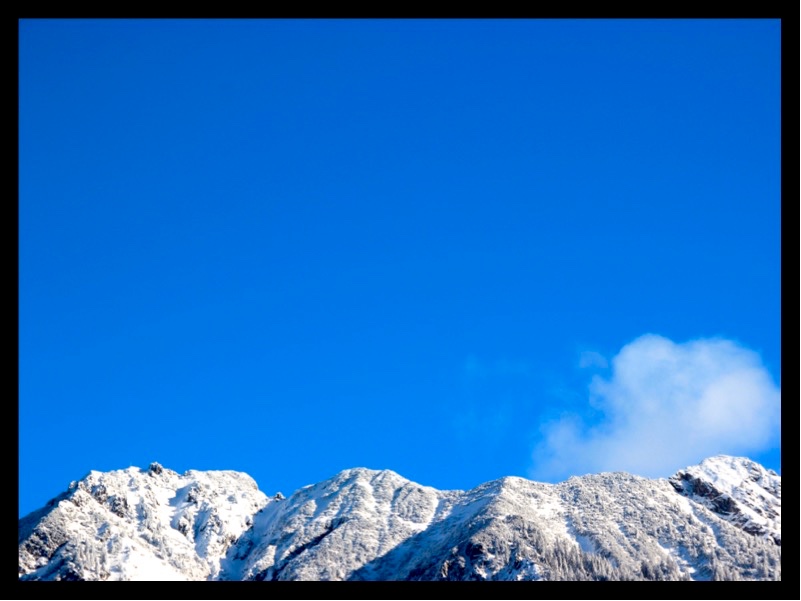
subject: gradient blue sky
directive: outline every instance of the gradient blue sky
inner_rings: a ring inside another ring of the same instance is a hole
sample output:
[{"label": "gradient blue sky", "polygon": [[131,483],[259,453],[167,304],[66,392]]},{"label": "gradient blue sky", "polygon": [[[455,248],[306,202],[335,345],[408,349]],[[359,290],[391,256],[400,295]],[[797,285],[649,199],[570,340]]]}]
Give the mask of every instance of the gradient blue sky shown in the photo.
[{"label": "gradient blue sky", "polygon": [[[20,22],[19,514],[30,512],[87,472],[160,462],[171,469],[231,469],[249,472],[267,493],[291,491],[350,467],[388,468],[437,488],[467,488],[504,475],[537,476],[540,451],[557,424],[580,420],[575,436],[615,435],[625,416],[610,414],[635,400],[610,393],[651,346],[673,349],[695,366],[687,341],[713,338],[742,350],[719,361],[723,375],[743,367],[759,393],[780,387],[780,24],[778,20],[600,21],[519,20],[397,21],[182,21],[24,20]],[[778,432],[771,424],[747,454],[780,471]],[[725,431],[716,452],[742,454],[744,444],[737,428]],[[571,464],[559,463],[552,480],[571,474]],[[586,440],[575,452],[594,452]]]}]

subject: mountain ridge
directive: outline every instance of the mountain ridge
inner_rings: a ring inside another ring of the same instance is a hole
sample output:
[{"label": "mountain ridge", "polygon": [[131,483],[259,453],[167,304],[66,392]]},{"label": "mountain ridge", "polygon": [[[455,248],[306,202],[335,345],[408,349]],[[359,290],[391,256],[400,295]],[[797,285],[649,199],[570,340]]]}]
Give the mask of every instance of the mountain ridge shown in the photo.
[{"label": "mountain ridge", "polygon": [[618,471],[574,477],[553,485],[508,475],[465,491],[444,491],[415,483],[392,471],[352,467],[320,482],[302,487],[286,498],[279,493],[269,498],[246,473],[227,471],[188,471],[181,475],[154,462],[150,467],[90,473],[42,507],[19,520],[19,577],[23,580],[630,580],[781,579],[781,476],[748,459],[719,455],[677,472],[668,479],[648,479]]}]

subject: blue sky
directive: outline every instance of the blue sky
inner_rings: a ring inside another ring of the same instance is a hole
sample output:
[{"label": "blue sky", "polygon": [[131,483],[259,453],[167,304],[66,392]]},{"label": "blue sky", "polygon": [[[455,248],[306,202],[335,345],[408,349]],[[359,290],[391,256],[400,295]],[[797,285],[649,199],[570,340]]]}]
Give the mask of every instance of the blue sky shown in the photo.
[{"label": "blue sky", "polygon": [[20,22],[19,97],[19,417],[20,515],[33,510],[87,472],[160,462],[171,469],[231,469],[249,472],[267,493],[291,491],[350,467],[388,468],[425,485],[463,489],[509,474],[554,481],[585,470],[632,468],[662,476],[714,453],[744,454],[780,471],[780,25],[778,20],[456,20],[184,21],[24,20]]}]

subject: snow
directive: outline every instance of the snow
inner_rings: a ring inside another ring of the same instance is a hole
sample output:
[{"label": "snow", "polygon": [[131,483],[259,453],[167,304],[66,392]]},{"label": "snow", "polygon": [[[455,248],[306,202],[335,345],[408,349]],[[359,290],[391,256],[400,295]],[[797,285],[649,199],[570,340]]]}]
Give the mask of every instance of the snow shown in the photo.
[{"label": "snow", "polygon": [[697,466],[690,466],[680,471],[671,479],[677,486],[681,486],[688,497],[712,510],[724,519],[731,521],[747,531],[780,542],[781,538],[781,476],[746,458],[720,455],[705,460]]},{"label": "snow", "polygon": [[686,559],[687,554],[686,551],[681,551],[674,547],[667,547],[660,544],[659,546],[667,556],[678,566],[680,571],[688,576],[692,580],[696,579],[693,576],[697,571],[695,567]]},{"label": "snow", "polygon": [[169,565],[143,550],[136,547],[128,547],[123,553],[124,561],[121,562],[120,569],[114,573],[110,580],[136,581],[140,580],[157,581],[186,581],[187,577]]},{"label": "snow", "polygon": [[[555,485],[511,477],[489,482],[468,491],[441,491],[412,482],[393,472],[356,468],[343,471],[328,480],[304,487],[285,499],[267,498],[248,475],[230,471],[188,471],[182,475],[158,465],[107,472],[92,472],[75,484],[50,507],[20,520],[20,576],[29,579],[191,580],[498,579],[512,580],[557,579],[641,579],[647,577],[699,579],[735,573],[744,578],[780,578],[780,510],[780,476],[745,459],[718,456],[686,469],[669,480],[650,480],[618,472],[576,477]],[[718,512],[720,494],[732,498],[737,513]],[[759,527],[755,537],[743,531]]]}]

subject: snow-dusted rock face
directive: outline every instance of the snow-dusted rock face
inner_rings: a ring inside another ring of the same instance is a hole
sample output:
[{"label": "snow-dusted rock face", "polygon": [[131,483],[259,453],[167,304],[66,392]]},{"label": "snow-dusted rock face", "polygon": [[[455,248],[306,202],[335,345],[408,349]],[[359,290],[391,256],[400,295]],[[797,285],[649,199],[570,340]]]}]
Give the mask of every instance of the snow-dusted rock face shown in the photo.
[{"label": "snow-dusted rock face", "polygon": [[708,508],[722,518],[755,535],[773,539],[777,545],[781,545],[781,477],[775,472],[747,459],[720,455],[704,460],[700,465],[692,466],[678,472],[669,480],[676,490]]},{"label": "snow-dusted rock face", "polygon": [[413,483],[390,471],[350,469],[320,483],[302,488],[288,498],[267,498],[248,475],[234,472],[187,472],[181,476],[154,463],[147,471],[136,468],[106,473],[93,472],[44,507],[19,521],[19,570],[21,579],[52,580],[62,579],[311,580],[645,580],[780,579],[780,476],[746,459],[719,456],[679,472],[669,480],[651,480],[623,473],[607,473],[572,478],[555,486],[509,476],[466,491],[441,491]]}]

